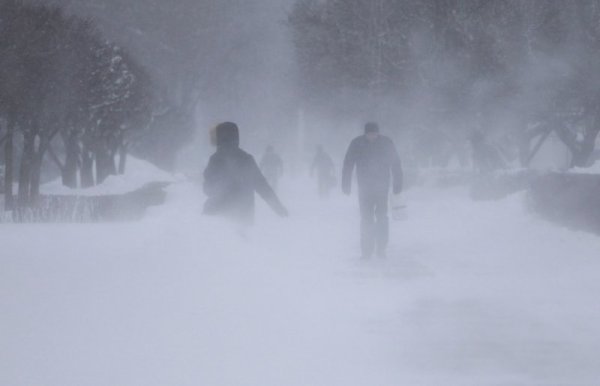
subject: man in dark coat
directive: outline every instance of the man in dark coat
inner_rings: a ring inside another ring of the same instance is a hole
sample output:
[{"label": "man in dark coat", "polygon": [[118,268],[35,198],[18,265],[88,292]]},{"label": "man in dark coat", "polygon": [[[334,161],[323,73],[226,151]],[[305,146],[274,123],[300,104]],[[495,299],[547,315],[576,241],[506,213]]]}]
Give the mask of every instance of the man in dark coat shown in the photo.
[{"label": "man in dark coat", "polygon": [[372,121],[365,125],[365,134],[354,139],[349,146],[344,161],[342,175],[342,189],[345,194],[350,194],[353,169],[356,165],[358,188],[358,193],[361,218],[361,249],[363,258],[369,258],[375,250],[380,258],[385,256],[388,239],[388,196],[391,183],[394,195],[400,193],[402,186],[402,172],[401,163],[393,142],[387,137],[380,135],[378,125]]},{"label": "man in dark coat", "polygon": [[289,214],[261,172],[253,156],[239,148],[239,130],[236,124],[231,122],[225,122],[218,125],[215,130],[215,139],[217,150],[211,157],[204,173],[204,191],[208,198],[204,206],[204,214],[219,215],[234,219],[245,225],[252,224],[254,217],[254,192],[258,193],[278,215],[284,217]]}]

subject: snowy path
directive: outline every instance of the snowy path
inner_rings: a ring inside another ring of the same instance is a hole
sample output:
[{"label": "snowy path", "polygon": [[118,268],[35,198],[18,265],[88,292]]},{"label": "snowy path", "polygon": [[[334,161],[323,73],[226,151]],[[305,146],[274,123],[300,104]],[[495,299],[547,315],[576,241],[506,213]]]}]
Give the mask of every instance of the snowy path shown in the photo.
[{"label": "snowy path", "polygon": [[243,239],[225,225],[199,216],[201,202],[195,187],[184,183],[172,187],[167,206],[154,209],[143,223],[109,225],[0,225],[0,244],[4,252],[0,259],[0,386],[251,385],[377,385],[598,385],[600,374],[600,237],[562,229],[524,213],[519,196],[496,203],[471,203],[463,190],[408,192],[408,219],[391,224],[392,241],[388,259],[358,262],[356,198],[337,197],[325,204],[312,199],[312,192],[283,193],[293,217],[278,220],[260,205],[256,230]]}]

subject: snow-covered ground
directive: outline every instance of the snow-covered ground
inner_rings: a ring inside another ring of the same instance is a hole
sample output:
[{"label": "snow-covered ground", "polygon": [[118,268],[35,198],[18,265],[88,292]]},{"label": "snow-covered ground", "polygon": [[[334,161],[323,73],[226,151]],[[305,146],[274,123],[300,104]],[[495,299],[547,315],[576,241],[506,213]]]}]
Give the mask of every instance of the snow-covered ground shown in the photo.
[{"label": "snow-covered ground", "polygon": [[262,204],[258,205],[257,224],[245,237],[221,221],[200,216],[202,197],[198,185],[181,181],[170,186],[167,205],[153,208],[141,223],[78,225],[0,225],[0,385],[12,386],[249,385],[265,386],[404,385],[599,385],[600,373],[600,237],[548,224],[525,211],[521,193],[499,202],[472,203],[465,189],[416,189],[406,192],[407,218],[392,223],[389,257],[384,260],[358,261],[358,211],[355,197],[335,196],[320,202],[305,180],[285,180],[280,194],[292,213],[290,219],[278,219]]}]

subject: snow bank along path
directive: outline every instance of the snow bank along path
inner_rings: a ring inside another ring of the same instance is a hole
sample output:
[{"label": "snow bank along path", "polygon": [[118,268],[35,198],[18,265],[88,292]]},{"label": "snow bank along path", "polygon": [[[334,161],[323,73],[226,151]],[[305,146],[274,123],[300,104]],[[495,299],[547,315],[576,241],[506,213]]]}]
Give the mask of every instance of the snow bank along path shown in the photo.
[{"label": "snow bank along path", "polygon": [[556,227],[524,212],[519,194],[497,203],[471,203],[463,190],[413,190],[406,194],[408,217],[391,226],[392,242],[387,260],[358,261],[358,211],[355,197],[335,196],[323,203],[315,198],[314,191],[300,188],[300,184],[288,180],[281,195],[293,215],[288,219],[278,219],[259,203],[256,227],[245,237],[216,220],[200,216],[202,200],[198,187],[185,181],[171,185],[168,204],[153,209],[142,223],[74,225],[2,225],[0,231],[0,385],[38,386],[195,385],[279,385],[597,385],[600,378],[600,279],[600,238]]}]

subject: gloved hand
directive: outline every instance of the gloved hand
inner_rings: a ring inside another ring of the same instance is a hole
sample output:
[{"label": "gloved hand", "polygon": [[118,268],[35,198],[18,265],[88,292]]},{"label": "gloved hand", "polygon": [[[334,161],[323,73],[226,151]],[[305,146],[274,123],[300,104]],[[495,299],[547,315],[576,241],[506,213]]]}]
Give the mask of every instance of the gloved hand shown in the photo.
[{"label": "gloved hand", "polygon": [[284,217],[289,217],[289,212],[282,204],[275,209],[277,214],[281,217],[286,218]]}]

